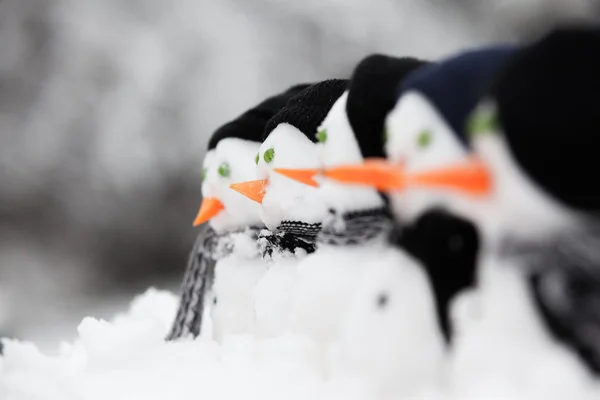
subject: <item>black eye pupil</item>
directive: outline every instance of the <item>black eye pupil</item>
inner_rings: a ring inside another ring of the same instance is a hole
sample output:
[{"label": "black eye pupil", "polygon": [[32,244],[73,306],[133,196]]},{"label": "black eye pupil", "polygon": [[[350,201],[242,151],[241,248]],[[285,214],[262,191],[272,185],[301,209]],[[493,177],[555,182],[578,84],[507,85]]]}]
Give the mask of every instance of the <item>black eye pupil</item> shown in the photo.
[{"label": "black eye pupil", "polygon": [[217,303],[217,297],[214,297],[213,300],[213,305],[216,305]]},{"label": "black eye pupil", "polygon": [[377,305],[379,308],[383,308],[388,304],[389,298],[388,300],[388,296],[386,293],[382,293],[378,295],[377,300]]}]

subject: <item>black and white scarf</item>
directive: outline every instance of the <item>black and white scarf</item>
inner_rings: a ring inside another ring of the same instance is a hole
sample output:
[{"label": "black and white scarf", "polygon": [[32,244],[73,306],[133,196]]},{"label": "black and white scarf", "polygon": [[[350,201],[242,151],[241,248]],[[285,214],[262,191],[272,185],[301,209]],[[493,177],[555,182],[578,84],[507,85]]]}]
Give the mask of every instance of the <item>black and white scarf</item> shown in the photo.
[{"label": "black and white scarf", "polygon": [[308,254],[313,253],[316,249],[316,238],[322,227],[322,223],[315,223],[311,224],[299,221],[283,221],[274,232],[266,229],[262,230],[258,237],[259,250],[263,259],[267,261],[273,260],[274,255],[289,256],[297,256],[299,251],[304,254]]},{"label": "black and white scarf", "polygon": [[262,258],[268,261],[272,260],[274,254],[291,255],[297,255],[299,250],[303,254],[314,253],[320,244],[342,246],[364,244],[378,237],[385,237],[394,225],[388,210],[383,207],[371,209],[351,212],[340,215],[336,214],[334,210],[330,210],[330,216],[325,223],[309,223],[298,221],[283,221],[275,231],[263,230],[259,236],[259,245]]},{"label": "black and white scarf", "polygon": [[174,321],[166,340],[171,340],[190,335],[197,337],[200,333],[201,328],[205,297],[212,287],[215,271],[215,266],[217,261],[232,254],[234,249],[235,235],[244,234],[256,239],[262,228],[250,227],[240,231],[217,234],[210,226],[199,234],[189,257],[181,288],[180,304]]},{"label": "black and white scarf", "polygon": [[332,210],[330,212],[331,218],[324,225],[318,236],[317,241],[320,244],[343,246],[366,244],[376,238],[387,236],[394,226],[392,218],[388,210],[383,207],[350,212],[339,215]]}]

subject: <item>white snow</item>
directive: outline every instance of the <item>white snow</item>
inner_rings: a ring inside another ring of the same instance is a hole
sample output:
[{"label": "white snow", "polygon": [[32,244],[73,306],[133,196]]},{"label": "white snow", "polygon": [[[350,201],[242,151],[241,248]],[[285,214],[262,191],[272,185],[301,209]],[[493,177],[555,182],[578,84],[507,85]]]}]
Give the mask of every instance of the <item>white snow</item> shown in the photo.
[{"label": "white snow", "polygon": [[53,400],[82,399],[146,399],[200,398],[223,399],[243,398],[248,399],[299,399],[316,398],[325,383],[315,363],[314,352],[309,342],[300,338],[285,336],[260,342],[248,336],[230,336],[220,345],[210,339],[186,340],[165,343],[164,338],[174,316],[177,300],[173,294],[151,290],[134,300],[128,313],[118,316],[110,322],[88,318],[84,319],[78,328],[79,337],[75,342],[63,344],[59,355],[49,356],[41,353],[33,343],[6,341],[5,356],[0,359],[0,397],[4,400],[36,399]]},{"label": "white snow", "polygon": [[503,393],[505,398],[540,399],[589,399],[598,398],[600,388],[573,352],[553,339],[542,322],[535,308],[522,271],[505,262],[500,262],[492,256],[482,259],[479,277],[481,290],[477,299],[478,318],[469,320],[469,327],[463,327],[454,351],[451,380],[455,392],[462,397],[481,398],[488,393]]},{"label": "white snow", "polygon": [[255,242],[247,234],[236,234],[234,243],[235,253],[218,261],[215,267],[215,277],[212,292],[214,302],[210,308],[210,314],[213,326],[213,338],[221,343],[227,334],[251,334],[257,332],[257,321],[254,303],[254,294],[257,283],[263,278],[267,271],[268,266],[258,255]]},{"label": "white snow", "polygon": [[[281,332],[275,336],[263,338],[250,335],[227,335],[219,343],[206,336],[170,342],[163,341],[176,311],[177,297],[172,293],[151,289],[134,299],[128,311],[108,321],[86,317],[77,328],[78,338],[72,343],[63,343],[57,355],[44,354],[34,343],[5,340],[5,354],[0,359],[0,398],[4,400],[107,400],[193,398],[230,399],[346,399],[361,400],[403,398],[414,399],[588,399],[597,398],[599,387],[583,370],[574,356],[549,339],[523,299],[516,273],[508,268],[495,268],[496,290],[489,291],[481,306],[517,311],[501,313],[502,319],[471,318],[460,330],[459,353],[455,359],[444,352],[436,325],[431,298],[427,297],[426,279],[413,261],[398,252],[390,251],[373,260],[373,268],[358,291],[340,341],[326,352],[306,335]],[[381,294],[387,297],[381,307]],[[468,299],[471,303],[479,301],[476,297]]]},{"label": "white snow", "polygon": [[306,335],[312,338],[318,346],[325,349],[339,339],[346,319],[353,306],[353,300],[374,259],[385,253],[385,247],[380,243],[372,243],[372,246],[334,246],[320,245],[316,252],[304,258],[298,263],[296,280],[292,295],[293,300],[289,320],[290,328],[293,332]]},{"label": "white snow", "polygon": [[264,340],[247,335],[233,335],[225,337],[221,344],[206,337],[169,342],[163,341],[177,307],[177,298],[171,293],[149,289],[146,293],[134,299],[127,313],[118,315],[110,322],[86,317],[77,328],[79,336],[73,343],[62,343],[59,354],[52,356],[42,353],[33,343],[5,340],[5,355],[0,360],[0,398],[7,400],[33,399],[56,400],[80,399],[95,400],[196,398],[227,399],[325,399],[337,398],[372,399],[368,381],[360,382],[361,375],[352,376],[353,385],[362,391],[348,392],[348,376],[328,372],[328,366],[312,341],[303,335],[284,334]]},{"label": "white snow", "polygon": [[397,249],[374,247],[359,250],[368,260],[361,260],[356,253],[350,253],[362,267],[361,283],[351,286],[345,285],[350,303],[346,310],[348,315],[340,332],[340,339],[331,373],[338,379],[345,382],[354,381],[354,385],[361,386],[377,398],[397,398],[417,393],[424,388],[435,388],[440,384],[445,360],[444,340],[438,326],[430,284],[423,268],[413,259]]},{"label": "white snow", "polygon": [[289,254],[278,254],[274,253],[273,258],[268,271],[258,284],[255,290],[255,305],[258,328],[258,334],[262,337],[276,337],[283,334],[289,333],[289,321],[293,298],[292,294],[298,278],[298,271],[297,266],[299,261],[295,255]]}]

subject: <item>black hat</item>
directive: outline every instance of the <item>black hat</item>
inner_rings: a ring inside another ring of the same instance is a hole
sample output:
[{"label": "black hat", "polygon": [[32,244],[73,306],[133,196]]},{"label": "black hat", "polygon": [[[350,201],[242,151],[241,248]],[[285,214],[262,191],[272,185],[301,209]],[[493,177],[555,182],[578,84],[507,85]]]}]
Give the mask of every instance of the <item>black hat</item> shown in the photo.
[{"label": "black hat", "polygon": [[245,112],[237,118],[225,124],[216,130],[209,141],[208,149],[210,150],[216,147],[221,140],[227,138],[236,138],[259,142],[262,140],[262,136],[266,123],[285,106],[289,99],[296,95],[306,88],[311,84],[300,84],[290,88],[284,92],[266,99],[253,108]]},{"label": "black hat", "polygon": [[268,121],[264,131],[263,140],[281,123],[287,123],[295,127],[307,136],[311,141],[316,142],[316,136],[317,128],[322,122],[337,99],[343,94],[347,87],[348,81],[339,79],[333,79],[320,82],[312,85],[306,88],[296,95],[290,98],[286,106]]},{"label": "black hat", "polygon": [[427,64],[427,62],[412,58],[399,58],[376,54],[365,58],[358,64],[353,73],[346,105],[346,112],[350,123],[364,157],[384,157],[384,140],[383,129],[386,116],[396,103],[396,92],[398,84],[410,73],[416,69]]},{"label": "black hat", "polygon": [[452,129],[453,133],[466,145],[465,123],[470,113],[484,93],[489,90],[490,82],[498,72],[516,52],[517,48],[511,45],[494,45],[494,46],[467,51],[423,68],[410,75],[398,88],[398,97],[410,91],[416,91],[422,94],[436,109]]},{"label": "black hat", "polygon": [[564,204],[580,210],[595,211],[600,210],[600,187],[596,181],[598,173],[598,153],[600,149],[600,30],[580,27],[556,29],[539,41],[519,52],[499,75],[492,88],[491,95],[498,107],[498,120],[514,158],[527,175],[544,190]]}]

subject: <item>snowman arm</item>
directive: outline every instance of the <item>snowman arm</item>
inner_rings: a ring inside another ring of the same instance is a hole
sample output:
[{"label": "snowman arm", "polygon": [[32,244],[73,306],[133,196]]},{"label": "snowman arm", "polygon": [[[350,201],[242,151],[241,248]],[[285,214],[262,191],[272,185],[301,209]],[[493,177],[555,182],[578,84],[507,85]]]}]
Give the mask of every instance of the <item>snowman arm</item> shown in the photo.
[{"label": "snowman arm", "polygon": [[199,335],[203,316],[205,295],[212,286],[216,261],[207,255],[205,249],[205,243],[210,240],[211,230],[207,230],[199,234],[194,246],[189,257],[181,288],[181,294],[179,306],[176,316],[166,340],[174,340],[184,336],[192,335],[194,337]]}]

